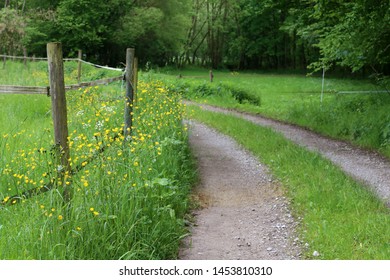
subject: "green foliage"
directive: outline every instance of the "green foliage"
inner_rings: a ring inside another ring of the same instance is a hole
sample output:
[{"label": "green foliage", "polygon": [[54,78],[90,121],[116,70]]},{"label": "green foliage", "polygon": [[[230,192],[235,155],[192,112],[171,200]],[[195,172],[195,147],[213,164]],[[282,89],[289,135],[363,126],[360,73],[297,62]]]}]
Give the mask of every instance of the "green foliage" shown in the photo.
[{"label": "green foliage", "polygon": [[7,52],[10,54],[18,53],[18,52],[22,51],[24,45],[24,37],[25,35],[27,22],[25,18],[19,14],[16,10],[8,8],[3,8],[5,9],[0,9],[0,51]]},{"label": "green foliage", "polygon": [[248,103],[256,106],[260,106],[260,97],[255,94],[252,93],[246,89],[235,87],[230,85],[226,85],[222,87],[231,93],[232,96],[241,104]]},{"label": "green foliage", "polygon": [[290,21],[289,26],[291,27],[295,25],[297,32],[302,38],[307,38],[311,36],[315,45],[320,49],[321,57],[320,63],[311,65],[316,69],[321,68],[332,63],[347,67],[356,72],[366,66],[379,67],[380,70],[384,65],[388,65],[390,61],[388,49],[388,44],[390,36],[389,28],[390,20],[390,7],[389,1],[383,0],[361,0],[352,2],[346,1],[332,1],[328,2],[320,1],[309,1],[306,9],[300,10],[295,10],[294,19]]},{"label": "green foliage", "polygon": [[180,93],[187,98],[193,99],[202,98],[211,98],[216,97],[234,100],[235,103],[242,104],[250,104],[256,106],[260,106],[261,102],[260,97],[247,89],[242,88],[235,86],[230,83],[226,82],[221,82],[217,84],[211,84],[207,82],[197,83],[193,83],[182,81],[177,81],[171,84],[170,88],[175,91]]},{"label": "green foliage", "polygon": [[[161,66],[169,64],[183,65],[188,64],[208,65],[214,68],[245,69],[305,69],[309,65],[314,72],[324,67],[330,70],[339,69],[367,74],[373,73],[388,75],[390,60],[389,43],[390,5],[387,0],[330,1],[314,0],[301,1],[213,0],[168,0],[164,1],[86,0],[45,0],[41,1],[31,0],[22,5],[17,1],[11,1],[11,7],[15,9],[13,20],[22,32],[14,32],[12,41],[20,45],[18,36],[22,34],[23,39],[22,43],[30,52],[44,57],[46,43],[50,41],[63,41],[65,54],[73,56],[79,48],[89,56],[90,61],[95,60],[102,64],[118,65],[124,58],[124,49],[135,46],[140,63]],[[1,8],[2,13],[10,9]],[[5,27],[2,23],[0,30]]]},{"label": "green foliage", "polygon": [[104,44],[107,39],[109,28],[109,21],[111,18],[110,14],[116,1],[109,1],[75,0],[66,0],[61,1],[57,9],[57,18],[56,22],[57,26],[57,30],[62,41],[67,42],[65,48],[73,50],[81,49],[87,52],[95,53]]}]

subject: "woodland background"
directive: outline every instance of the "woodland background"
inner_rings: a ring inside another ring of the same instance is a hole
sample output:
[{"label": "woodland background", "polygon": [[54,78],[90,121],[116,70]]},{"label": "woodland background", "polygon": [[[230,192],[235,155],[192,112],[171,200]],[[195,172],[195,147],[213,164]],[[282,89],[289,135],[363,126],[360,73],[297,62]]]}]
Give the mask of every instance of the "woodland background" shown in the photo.
[{"label": "woodland background", "polygon": [[363,74],[390,74],[390,0],[356,0],[352,1],[340,0],[306,0],[302,1],[284,0],[102,0],[4,0],[0,13],[0,53],[13,54],[22,54],[25,47],[29,55],[45,56],[47,43],[51,41],[59,41],[63,43],[65,56],[76,56],[78,49],[82,49],[88,60],[115,66],[124,60],[125,48],[135,46],[141,65],[161,66],[172,65],[180,66],[193,64],[216,68],[227,68],[236,70],[249,69],[304,69],[308,67],[315,70],[323,67]]}]

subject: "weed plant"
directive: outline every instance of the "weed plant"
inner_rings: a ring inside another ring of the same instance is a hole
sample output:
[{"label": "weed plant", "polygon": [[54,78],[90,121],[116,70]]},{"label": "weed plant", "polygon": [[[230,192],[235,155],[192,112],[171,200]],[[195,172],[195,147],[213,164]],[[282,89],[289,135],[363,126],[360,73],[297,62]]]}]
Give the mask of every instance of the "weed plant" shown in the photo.
[{"label": "weed plant", "polygon": [[[258,157],[260,161],[270,167],[273,174],[280,180],[290,201],[295,218],[300,221],[299,229],[305,258],[312,259],[314,250],[320,253],[318,258],[330,260],[335,259],[359,259],[388,260],[390,256],[390,213],[388,208],[363,186],[344,174],[340,169],[316,153],[308,151],[287,140],[280,134],[242,119],[227,115],[205,111],[193,106],[188,108],[192,117],[209,125],[230,136]],[[305,242],[309,246],[304,246]]]},{"label": "weed plant", "polygon": [[[180,239],[186,234],[184,227],[184,218],[188,205],[187,199],[188,191],[194,177],[192,162],[189,153],[186,130],[182,123],[183,106],[179,95],[170,91],[159,82],[140,82],[136,102],[133,107],[133,124],[131,137],[125,140],[122,133],[124,99],[119,84],[107,87],[92,87],[67,93],[70,150],[71,154],[70,164],[73,171],[65,173],[64,184],[71,191],[72,199],[66,202],[63,197],[63,183],[59,184],[58,171],[61,167],[56,165],[51,148],[52,134],[49,98],[14,95],[1,95],[1,109],[0,166],[0,259],[176,259]],[[51,185],[51,190],[27,199],[22,194],[29,190],[40,190]]]}]

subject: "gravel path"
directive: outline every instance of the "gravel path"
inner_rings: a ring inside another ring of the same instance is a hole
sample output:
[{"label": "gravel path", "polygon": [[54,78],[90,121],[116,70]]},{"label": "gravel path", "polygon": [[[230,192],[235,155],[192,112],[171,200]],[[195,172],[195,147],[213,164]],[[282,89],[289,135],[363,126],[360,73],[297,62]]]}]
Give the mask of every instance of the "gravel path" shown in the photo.
[{"label": "gravel path", "polygon": [[202,207],[194,213],[196,221],[191,230],[192,234],[186,239],[178,259],[222,259],[226,260],[245,259],[297,259],[300,255],[300,241],[295,235],[296,224],[289,210],[289,203],[285,197],[279,185],[273,180],[266,167],[258,162],[253,156],[238,146],[234,141],[202,124],[190,122],[190,144],[197,158],[201,181],[195,192]]},{"label": "gravel path", "polygon": [[[200,209],[194,212],[195,222],[191,228],[191,235],[185,239],[178,259],[300,259],[302,243],[296,236],[295,230],[300,220],[294,220],[289,209],[289,202],[284,196],[282,190],[276,181],[272,179],[267,167],[258,162],[251,154],[241,148],[230,138],[221,134],[202,124],[195,122],[190,122],[190,144],[197,158],[201,180],[195,191],[195,195],[201,203]],[[269,127],[282,134],[288,139],[308,149],[319,153],[337,165],[349,175],[362,182],[390,207],[390,161],[376,153],[357,148],[344,142],[330,139],[296,126],[283,123],[256,115],[229,110],[208,105],[200,105],[203,109],[237,116],[262,126]]]},{"label": "gravel path", "polygon": [[376,153],[361,149],[341,141],[332,140],[296,126],[283,123],[256,115],[246,113],[242,113],[230,110],[202,104],[201,107],[206,110],[234,115],[250,121],[261,126],[269,127],[281,133],[287,138],[300,145],[308,149],[319,153],[343,169],[348,174],[366,185],[381,199],[390,207],[390,161]]}]

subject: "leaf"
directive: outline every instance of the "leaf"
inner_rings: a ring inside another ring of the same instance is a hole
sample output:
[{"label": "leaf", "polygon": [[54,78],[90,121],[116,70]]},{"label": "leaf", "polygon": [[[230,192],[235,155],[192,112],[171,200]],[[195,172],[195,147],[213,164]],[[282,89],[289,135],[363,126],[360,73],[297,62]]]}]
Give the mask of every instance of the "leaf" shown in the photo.
[{"label": "leaf", "polygon": [[155,178],[153,181],[153,183],[158,184],[162,186],[166,186],[170,184],[171,183],[169,179],[165,178]]}]

